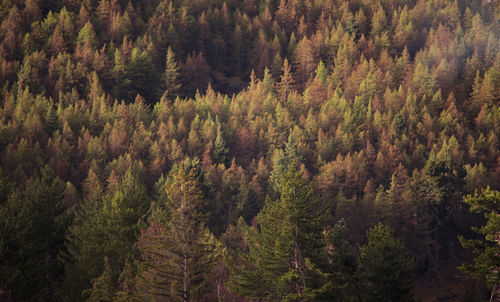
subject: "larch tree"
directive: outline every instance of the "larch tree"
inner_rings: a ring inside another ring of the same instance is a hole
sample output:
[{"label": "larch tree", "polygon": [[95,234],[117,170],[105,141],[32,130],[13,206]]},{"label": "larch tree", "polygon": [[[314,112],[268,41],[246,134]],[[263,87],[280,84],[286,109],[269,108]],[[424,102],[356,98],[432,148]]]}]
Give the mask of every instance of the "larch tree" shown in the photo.
[{"label": "larch tree", "polygon": [[305,87],[312,74],[317,63],[314,49],[311,41],[305,36],[304,36],[297,45],[294,55],[295,55],[295,60],[296,70],[295,74],[298,84],[301,88]]},{"label": "larch tree", "polygon": [[287,58],[285,58],[284,61],[282,69],[282,74],[280,77],[280,81],[278,84],[278,90],[279,98],[282,103],[286,102],[289,94],[291,93],[294,88],[295,83],[291,70],[291,66],[290,66]]}]

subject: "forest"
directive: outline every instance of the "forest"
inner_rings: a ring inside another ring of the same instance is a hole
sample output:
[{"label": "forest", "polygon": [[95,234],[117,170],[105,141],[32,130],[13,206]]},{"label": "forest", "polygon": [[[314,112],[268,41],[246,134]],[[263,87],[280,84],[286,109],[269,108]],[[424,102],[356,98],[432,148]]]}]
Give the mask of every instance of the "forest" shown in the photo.
[{"label": "forest", "polygon": [[207,301],[340,301],[351,302],[500,301],[500,1],[494,0],[0,0],[0,301]]}]

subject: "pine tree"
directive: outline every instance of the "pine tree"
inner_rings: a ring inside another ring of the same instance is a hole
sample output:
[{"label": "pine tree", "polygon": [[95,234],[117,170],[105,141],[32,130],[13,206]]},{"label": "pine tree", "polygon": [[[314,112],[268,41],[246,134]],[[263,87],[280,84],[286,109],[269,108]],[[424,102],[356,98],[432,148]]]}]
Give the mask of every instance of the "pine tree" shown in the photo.
[{"label": "pine tree", "polygon": [[217,135],[214,144],[214,148],[212,158],[215,163],[225,164],[227,155],[229,150],[225,145],[221,129],[221,125],[219,124],[217,128]]},{"label": "pine tree", "polygon": [[500,192],[487,187],[487,188],[464,197],[463,201],[470,206],[470,211],[474,213],[483,214],[487,222],[483,226],[473,229],[478,233],[485,238],[480,240],[467,240],[460,236],[460,241],[465,248],[472,249],[476,255],[473,264],[463,264],[460,268],[476,278],[485,278],[490,288],[492,288],[490,301],[498,301],[499,297],[500,276],[499,277],[500,257],[500,241],[499,237],[500,223],[499,207],[500,201]]},{"label": "pine tree", "polygon": [[113,302],[114,286],[112,276],[112,272],[109,263],[108,257],[105,257],[104,262],[104,268],[103,273],[99,277],[92,280],[92,289],[87,290],[83,292],[89,295],[87,302]]},{"label": "pine tree", "polygon": [[276,150],[273,159],[273,168],[269,177],[268,181],[269,183],[267,195],[273,200],[275,200],[279,198],[281,191],[281,178],[286,168],[289,163],[288,159],[282,150]]},{"label": "pine tree", "polygon": [[95,50],[96,49],[98,40],[92,24],[89,20],[80,31],[78,34],[77,41],[76,39],[76,44],[82,47],[86,44],[93,50]]},{"label": "pine tree", "polygon": [[63,249],[65,229],[67,221],[63,213],[65,209],[63,202],[64,185],[46,165],[41,171],[41,177],[28,180],[25,189],[21,191],[15,190],[11,183],[0,174],[0,281],[2,290],[10,291],[13,299],[22,301],[31,300],[56,300],[55,293],[55,287],[61,280],[62,266],[56,254]]},{"label": "pine tree", "polygon": [[126,101],[131,102],[136,98],[137,94],[139,94],[149,102],[155,101],[159,90],[160,78],[157,74],[158,70],[154,67],[154,63],[149,52],[140,49],[136,47],[134,47],[131,53],[131,57],[126,68],[125,76],[125,80],[128,85],[124,88],[126,91]]},{"label": "pine tree", "polygon": [[234,292],[249,299],[268,301],[298,301],[310,299],[314,300],[319,290],[326,282],[318,272],[325,264],[325,240],[323,231],[327,218],[327,214],[321,203],[313,198],[311,184],[302,178],[302,174],[296,169],[294,165],[290,165],[282,178],[282,190],[280,199],[273,201],[268,198],[263,210],[257,215],[258,230],[254,228],[248,229],[247,237],[249,250],[247,254],[240,254],[236,260],[227,253],[225,259],[230,271],[230,289]]},{"label": "pine tree", "polygon": [[[241,214],[244,219],[248,223],[256,216],[259,210],[258,199],[257,193],[255,191],[252,186],[247,183],[248,182],[242,180],[240,183],[240,188],[239,190],[240,194]],[[242,178],[243,180],[243,175]]]},{"label": "pine tree", "polygon": [[103,260],[106,255],[109,259],[113,280],[117,279],[126,261],[135,251],[134,244],[137,239],[140,218],[144,215],[149,205],[149,198],[146,191],[146,187],[140,182],[135,172],[130,168],[123,177],[120,184],[116,186],[117,190],[100,196],[94,201],[90,201],[83,205],[82,209],[76,213],[73,224],[69,229],[67,240],[68,244],[68,252],[66,256],[66,269],[65,292],[67,299],[75,301],[81,299],[82,290],[90,287],[90,280],[98,277],[104,264]]},{"label": "pine tree", "polygon": [[114,296],[114,301],[121,302],[136,302],[141,301],[137,291],[136,273],[136,269],[131,260],[127,260],[118,280],[118,288]]},{"label": "pine tree", "polygon": [[57,129],[58,129],[58,118],[52,106],[53,105],[49,105],[47,109],[47,111],[45,115],[45,120],[44,127],[47,134],[50,135]]},{"label": "pine tree", "polygon": [[316,76],[321,82],[321,84],[325,84],[325,82],[328,76],[328,71],[323,61],[320,61],[317,67],[316,72]]},{"label": "pine tree", "polygon": [[144,231],[138,244],[142,257],[145,269],[140,275],[140,290],[144,298],[149,300],[164,299],[171,301],[200,301],[209,289],[209,274],[217,258],[218,242],[205,226],[206,216],[201,211],[203,207],[202,202],[202,192],[199,184],[196,179],[196,172],[193,168],[187,173],[181,164],[171,184],[166,189],[168,198],[167,206],[172,213],[171,218],[161,217],[161,210],[153,216],[148,230]]},{"label": "pine tree", "polygon": [[268,195],[272,201],[280,197],[281,191],[281,179],[287,168],[292,163],[296,165],[300,162],[302,158],[298,152],[298,148],[295,136],[292,131],[288,136],[288,140],[285,146],[285,150],[277,150],[273,158],[273,169],[269,178],[269,182]]},{"label": "pine tree", "polygon": [[368,242],[361,248],[359,260],[359,270],[364,282],[362,295],[364,301],[414,301],[413,295],[415,276],[413,260],[409,257],[406,250],[401,242],[393,236],[393,232],[390,228],[380,223],[368,231],[367,236]]},{"label": "pine tree", "polygon": [[359,297],[359,293],[357,287],[359,280],[357,272],[357,254],[355,249],[349,242],[347,238],[348,234],[346,223],[344,219],[340,219],[335,225],[328,235],[328,260],[327,269],[321,268],[326,271],[328,280],[318,293],[318,300],[323,301],[352,301]]},{"label": "pine tree", "polygon": [[167,51],[166,58],[166,65],[163,77],[165,86],[168,96],[172,98],[177,96],[181,85],[178,83],[179,71],[179,67],[175,59],[175,54],[170,46]]}]

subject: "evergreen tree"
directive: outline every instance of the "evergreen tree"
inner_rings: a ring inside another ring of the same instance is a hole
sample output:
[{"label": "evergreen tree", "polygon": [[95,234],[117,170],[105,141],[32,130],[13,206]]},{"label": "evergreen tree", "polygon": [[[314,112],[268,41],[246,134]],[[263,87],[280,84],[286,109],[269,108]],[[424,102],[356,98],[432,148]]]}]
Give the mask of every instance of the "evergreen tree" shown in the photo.
[{"label": "evergreen tree", "polygon": [[145,214],[149,199],[145,187],[131,169],[128,169],[116,191],[100,196],[97,200],[87,202],[76,215],[73,225],[69,229],[68,240],[68,255],[66,255],[66,268],[65,293],[68,300],[76,301],[80,300],[82,290],[90,287],[90,280],[98,277],[104,264],[103,259],[107,256],[110,260],[113,281],[117,279],[127,259],[135,253],[134,243],[136,242],[140,218]]},{"label": "evergreen tree", "polygon": [[118,288],[116,292],[114,297],[114,301],[121,302],[137,302],[141,301],[137,291],[136,272],[135,268],[133,264],[130,260],[127,260],[118,280]]},{"label": "evergreen tree", "polygon": [[97,46],[97,37],[93,27],[92,25],[93,24],[88,21],[80,31],[78,34],[77,41],[76,39],[76,44],[82,47],[86,44],[94,51]]},{"label": "evergreen tree", "polygon": [[52,106],[50,104],[45,115],[45,123],[44,127],[47,134],[50,135],[57,129],[58,129],[58,118]]},{"label": "evergreen tree", "polygon": [[289,162],[287,158],[282,150],[276,150],[273,159],[273,168],[270,175],[268,180],[269,182],[267,196],[271,198],[271,200],[275,200],[279,198],[281,191],[281,179]]},{"label": "evergreen tree", "polygon": [[499,212],[500,196],[500,192],[487,187],[487,188],[464,197],[463,201],[470,206],[470,211],[474,213],[483,214],[487,222],[482,227],[472,229],[485,238],[478,240],[467,240],[462,237],[460,239],[462,245],[466,248],[472,249],[476,255],[473,264],[465,264],[461,266],[461,269],[467,272],[476,278],[485,278],[490,288],[492,288],[490,301],[496,301],[500,298],[499,294],[500,278],[499,272],[500,262],[500,240],[499,236],[500,230],[500,216]]},{"label": "evergreen tree", "polygon": [[110,267],[108,258],[105,256],[104,263],[104,268],[103,273],[99,277],[92,280],[92,288],[88,290],[84,291],[84,293],[88,293],[89,295],[87,302],[113,302],[114,287],[112,277],[112,272]]},{"label": "evergreen tree", "polygon": [[240,212],[241,215],[245,220],[248,223],[256,216],[259,210],[258,197],[255,191],[251,185],[242,180],[240,183],[240,190],[239,188],[240,196],[240,203],[241,207]]},{"label": "evergreen tree", "polygon": [[0,283],[3,290],[10,291],[12,298],[16,300],[56,300],[56,287],[59,287],[62,266],[57,256],[63,247],[66,222],[64,211],[63,196],[64,186],[48,167],[44,167],[40,178],[30,179],[22,192],[13,189],[8,181],[0,176]]},{"label": "evergreen tree", "polygon": [[355,248],[351,245],[347,239],[348,233],[346,223],[344,219],[340,219],[335,225],[328,236],[328,260],[327,269],[321,268],[326,271],[328,281],[323,287],[319,293],[317,299],[323,301],[353,301],[360,300],[360,294],[357,288],[359,281],[359,277],[357,273],[357,257]]},{"label": "evergreen tree", "polygon": [[128,102],[133,102],[137,95],[138,94],[145,98],[148,102],[153,103],[158,95],[158,88],[160,83],[161,77],[158,76],[158,72],[155,68],[150,53],[149,53],[136,47],[131,50],[130,59],[125,69],[124,78],[122,82],[118,83],[120,96],[124,98]]},{"label": "evergreen tree", "polygon": [[316,72],[316,77],[320,80],[322,84],[324,84],[328,76],[328,71],[323,61],[320,61],[317,67]]},{"label": "evergreen tree", "polygon": [[221,125],[219,124],[218,123],[217,131],[217,135],[214,144],[214,148],[212,158],[215,163],[225,164],[227,155],[229,150],[230,149],[226,148],[221,129]]},{"label": "evergreen tree", "polygon": [[186,173],[183,166],[180,166],[172,182],[166,189],[168,198],[167,205],[172,214],[170,219],[161,216],[161,210],[154,215],[148,229],[142,235],[139,244],[145,269],[140,275],[140,290],[144,298],[149,300],[166,299],[170,301],[200,301],[209,290],[209,274],[216,260],[218,247],[217,241],[205,226],[206,216],[201,212],[202,192],[199,184],[196,180],[196,173],[193,169]]},{"label": "evergreen tree", "polygon": [[181,85],[178,83],[179,71],[179,67],[175,59],[175,54],[170,46],[167,51],[166,58],[166,65],[163,77],[164,81],[165,88],[168,96],[171,97],[175,97],[178,95],[179,89]]},{"label": "evergreen tree", "polygon": [[394,237],[391,229],[380,223],[368,231],[367,236],[367,243],[361,247],[359,259],[359,271],[364,282],[362,294],[364,301],[414,301],[414,288],[415,276],[413,260],[409,257],[406,250],[400,241]]},{"label": "evergreen tree", "polygon": [[323,274],[318,273],[325,264],[325,240],[323,231],[327,218],[326,211],[319,201],[313,199],[310,183],[303,179],[301,174],[294,165],[290,165],[282,178],[282,189],[280,199],[273,201],[268,198],[264,208],[257,216],[258,230],[254,228],[248,229],[247,239],[249,251],[235,259],[227,254],[225,258],[230,270],[230,288],[233,292],[251,299],[257,299],[265,301],[292,301],[314,299],[326,281],[322,279]]},{"label": "evergreen tree", "polygon": [[288,137],[284,152],[281,150],[277,150],[273,159],[273,169],[269,178],[269,186],[268,195],[272,201],[280,197],[281,191],[281,180],[283,175],[287,169],[288,165],[293,164],[297,165],[301,162],[301,157],[298,152],[298,148],[295,136],[292,131]]}]

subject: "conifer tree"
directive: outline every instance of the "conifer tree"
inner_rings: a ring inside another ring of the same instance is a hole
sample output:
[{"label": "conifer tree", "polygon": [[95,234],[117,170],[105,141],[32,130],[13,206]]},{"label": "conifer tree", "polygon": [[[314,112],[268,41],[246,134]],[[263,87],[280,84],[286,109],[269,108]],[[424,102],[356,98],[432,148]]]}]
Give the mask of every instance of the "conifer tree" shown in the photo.
[{"label": "conifer tree", "polygon": [[287,58],[285,58],[284,61],[282,69],[282,74],[280,77],[280,81],[278,84],[278,88],[279,98],[282,103],[286,102],[289,94],[291,93],[294,88],[295,81],[294,81],[290,66]]},{"label": "conifer tree", "polygon": [[58,118],[52,106],[53,105],[49,105],[47,109],[47,111],[45,115],[45,122],[44,127],[47,134],[50,135],[58,128]]},{"label": "conifer tree", "polygon": [[240,187],[239,192],[240,196],[241,214],[248,224],[251,220],[259,212],[258,198],[257,194],[251,185],[249,185],[242,175],[242,181],[240,181]]},{"label": "conifer tree", "polygon": [[127,260],[118,280],[118,288],[114,296],[114,301],[121,302],[137,302],[141,301],[137,291],[136,273],[136,269],[131,260]]},{"label": "conifer tree", "polygon": [[179,89],[181,85],[178,83],[179,71],[179,67],[175,59],[175,54],[170,46],[167,51],[166,58],[166,65],[163,77],[164,81],[165,88],[169,97],[174,97],[178,95]]},{"label": "conifer tree", "polygon": [[499,210],[500,196],[500,192],[487,187],[487,188],[464,197],[463,201],[470,206],[470,211],[474,213],[483,214],[486,220],[486,224],[474,230],[485,238],[479,240],[460,238],[462,245],[466,248],[472,249],[476,255],[473,264],[464,264],[460,268],[476,278],[485,278],[489,287],[492,288],[490,301],[498,301],[499,297],[500,276],[499,277],[500,257],[499,233],[500,227]]},{"label": "conifer tree", "polygon": [[390,228],[380,223],[368,231],[367,238],[368,242],[361,248],[359,260],[359,270],[364,283],[362,295],[364,301],[414,301],[414,283],[415,279],[414,264],[413,260],[409,257],[406,250],[401,242],[393,236],[393,232]]},{"label": "conifer tree", "polygon": [[316,76],[321,82],[321,84],[324,84],[328,76],[328,71],[323,61],[320,61],[317,67],[316,72]]},{"label": "conifer tree", "polygon": [[318,293],[317,298],[318,301],[357,301],[361,301],[357,287],[359,282],[359,278],[357,272],[357,254],[355,249],[349,242],[347,238],[348,234],[346,223],[344,219],[340,219],[331,230],[328,235],[328,261],[327,268],[322,268],[325,272],[328,280]]},{"label": "conifer tree", "polygon": [[287,168],[291,164],[297,164],[301,161],[301,157],[298,153],[297,147],[298,148],[295,136],[292,131],[288,136],[288,140],[285,146],[285,150],[277,150],[273,159],[273,169],[269,178],[269,184],[268,195],[272,201],[280,197],[281,191],[281,179]]},{"label": "conifer tree", "polygon": [[202,206],[202,192],[199,184],[196,179],[196,172],[193,168],[187,173],[181,164],[171,184],[166,189],[168,198],[167,205],[172,214],[170,219],[160,218],[158,214],[154,215],[147,231],[143,232],[138,245],[142,253],[143,264],[145,269],[140,275],[140,291],[144,298],[152,300],[163,299],[170,301],[200,301],[209,289],[209,274],[216,260],[218,247],[217,241],[205,226],[206,216],[201,212]]},{"label": "conifer tree", "polygon": [[75,301],[81,299],[81,291],[90,287],[90,280],[98,277],[102,270],[104,257],[109,257],[113,280],[117,279],[126,261],[136,251],[133,245],[137,238],[139,221],[149,206],[149,198],[146,191],[146,187],[140,182],[135,172],[129,168],[115,191],[98,197],[96,201],[88,201],[76,215],[73,225],[69,229],[69,233],[67,238],[68,252],[65,256],[66,264],[65,294],[68,300]]},{"label": "conifer tree", "polygon": [[88,293],[89,295],[87,302],[113,302],[114,286],[112,276],[112,272],[109,263],[108,257],[105,257],[104,262],[104,268],[103,272],[99,277],[92,280],[92,288],[88,290],[84,291],[84,293]]},{"label": "conifer tree", "polygon": [[214,143],[214,147],[213,154],[212,158],[215,163],[225,164],[227,155],[229,150],[225,145],[224,139],[223,138],[221,129],[221,125],[219,124],[217,128],[217,135]]},{"label": "conifer tree", "polygon": [[93,27],[89,20],[80,31],[78,34],[77,41],[76,39],[76,44],[82,47],[86,44],[94,51],[97,46],[97,37]]},{"label": "conifer tree", "polygon": [[63,214],[65,208],[63,202],[63,195],[64,187],[58,178],[55,178],[54,174],[47,166],[41,170],[42,177],[30,179],[23,191],[14,190],[12,184],[0,175],[0,282],[2,290],[10,290],[12,299],[19,300],[33,300],[56,299],[54,287],[59,283],[62,270],[62,266],[57,256],[57,252],[61,249],[64,242],[64,235],[66,220]]},{"label": "conifer tree", "polygon": [[313,72],[316,63],[315,53],[311,42],[305,35],[299,43],[298,43],[294,53],[295,57],[296,70],[295,74],[298,84],[302,89],[306,84]]},{"label": "conifer tree", "polygon": [[287,171],[282,177],[282,188],[281,197],[275,201],[267,199],[264,208],[257,216],[259,230],[249,227],[247,236],[249,249],[248,253],[239,255],[239,259],[235,259],[227,254],[225,258],[230,270],[230,289],[234,292],[249,299],[257,299],[265,301],[291,301],[314,300],[321,288],[326,282],[318,272],[325,263],[325,239],[323,233],[323,229],[327,219],[327,214],[321,203],[313,198],[311,184],[302,178],[302,174],[293,165],[289,165]]}]

